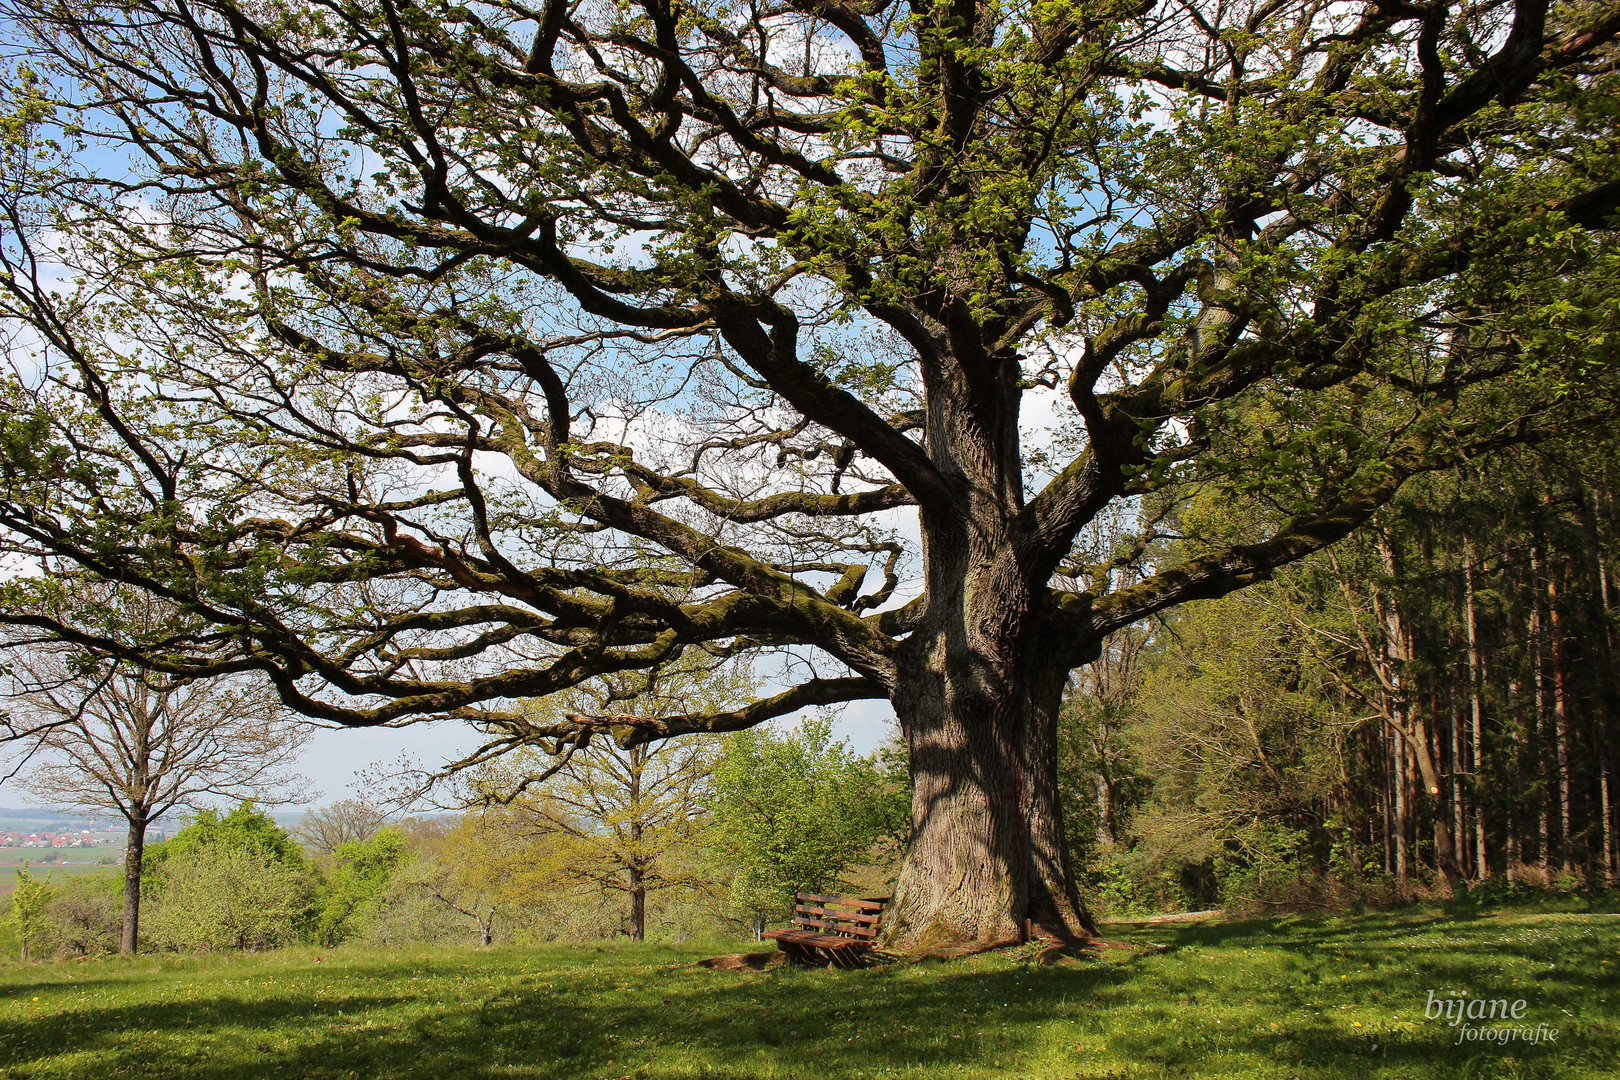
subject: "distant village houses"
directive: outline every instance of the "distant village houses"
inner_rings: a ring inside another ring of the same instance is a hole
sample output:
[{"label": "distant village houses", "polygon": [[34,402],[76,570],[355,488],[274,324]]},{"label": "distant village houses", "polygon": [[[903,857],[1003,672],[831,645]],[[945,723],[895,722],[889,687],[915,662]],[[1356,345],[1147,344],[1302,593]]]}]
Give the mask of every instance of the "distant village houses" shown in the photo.
[{"label": "distant village houses", "polygon": [[0,835],[0,848],[49,849],[83,848],[119,842],[122,835],[115,830],[105,830],[99,833],[87,828],[79,830],[34,832],[7,832]]}]

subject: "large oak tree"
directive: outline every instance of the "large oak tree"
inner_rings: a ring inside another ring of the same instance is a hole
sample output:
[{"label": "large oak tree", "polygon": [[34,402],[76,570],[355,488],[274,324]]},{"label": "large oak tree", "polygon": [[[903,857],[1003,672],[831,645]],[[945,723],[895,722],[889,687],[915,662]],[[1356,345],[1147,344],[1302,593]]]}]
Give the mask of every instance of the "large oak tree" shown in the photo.
[{"label": "large oak tree", "polygon": [[[21,61],[7,73],[5,293],[22,357],[8,389],[0,519],[12,556],[68,564],[178,600],[205,628],[159,640],[113,641],[68,618],[44,629],[180,676],[257,669],[300,711],[355,727],[461,717],[505,744],[563,752],[600,732],[621,743],[742,728],[813,705],[888,698],[904,730],[914,781],[913,839],[885,932],[894,947],[1091,933],[1063,842],[1055,773],[1055,724],[1065,678],[1115,631],[1181,602],[1230,592],[1348,534],[1414,474],[1614,414],[1614,42],[1620,11],[1611,1],[945,0],[498,0],[464,5],[433,0],[4,0]],[[779,692],[741,709],[648,717],[574,715],[540,725],[520,702],[600,676],[669,662],[693,650],[776,655]],[[1261,499],[1274,511],[1265,531],[1189,538],[1186,557],[1123,576],[1188,490],[1210,484]],[[1093,552],[1091,523],[1142,506],[1141,529],[1121,551]]]}]

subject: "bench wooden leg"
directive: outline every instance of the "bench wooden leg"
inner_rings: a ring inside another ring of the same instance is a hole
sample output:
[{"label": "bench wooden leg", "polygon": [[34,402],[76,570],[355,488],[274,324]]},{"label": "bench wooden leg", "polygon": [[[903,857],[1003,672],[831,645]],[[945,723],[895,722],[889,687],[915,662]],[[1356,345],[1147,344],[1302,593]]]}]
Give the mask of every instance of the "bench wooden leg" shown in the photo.
[{"label": "bench wooden leg", "polygon": [[812,963],[814,958],[808,949],[796,943],[784,941],[778,941],[778,946],[785,954],[789,964],[796,966],[807,966]]}]

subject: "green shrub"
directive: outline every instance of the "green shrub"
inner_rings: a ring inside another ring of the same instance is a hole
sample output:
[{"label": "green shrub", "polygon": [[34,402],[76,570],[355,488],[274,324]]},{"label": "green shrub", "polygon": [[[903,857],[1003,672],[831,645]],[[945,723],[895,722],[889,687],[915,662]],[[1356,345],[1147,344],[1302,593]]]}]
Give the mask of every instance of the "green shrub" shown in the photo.
[{"label": "green shrub", "polygon": [[299,939],[313,898],[309,875],[293,870],[267,850],[221,844],[207,844],[181,850],[166,857],[162,875],[153,888],[143,931],[152,948],[184,951],[272,948]]},{"label": "green shrub", "polygon": [[64,878],[55,887],[54,894],[45,911],[44,939],[55,957],[83,957],[115,952],[119,946],[123,921],[123,883],[120,875],[99,873]]},{"label": "green shrub", "polygon": [[715,843],[733,873],[733,902],[759,925],[790,913],[796,892],[836,892],[845,888],[844,873],[885,844],[897,849],[910,827],[910,790],[904,757],[898,753],[857,755],[844,740],[833,741],[831,716],[813,716],[790,733],[762,727],[727,738],[724,756],[714,769],[712,807],[716,822]]},{"label": "green shrub", "polygon": [[390,884],[400,869],[411,862],[414,857],[403,834],[397,829],[385,828],[365,840],[341,843],[333,853],[334,864],[322,890],[317,918],[317,934],[323,945],[335,945],[364,929],[378,917]]},{"label": "green shrub", "polygon": [[35,878],[26,861],[16,869],[17,884],[12,894],[8,920],[15,934],[20,960],[25,963],[32,959],[40,958],[44,935],[47,928],[46,913],[56,894],[48,872],[44,879]]}]

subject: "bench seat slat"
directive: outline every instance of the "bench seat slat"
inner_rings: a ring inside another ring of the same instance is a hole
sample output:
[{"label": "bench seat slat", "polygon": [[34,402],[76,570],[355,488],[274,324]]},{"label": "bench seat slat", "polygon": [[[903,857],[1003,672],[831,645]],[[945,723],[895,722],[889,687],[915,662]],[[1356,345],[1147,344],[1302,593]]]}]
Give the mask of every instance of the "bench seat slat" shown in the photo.
[{"label": "bench seat slat", "polygon": [[872,943],[861,939],[816,933],[808,930],[772,930],[764,932],[762,938],[823,949],[843,950],[848,949],[869,949]]}]

